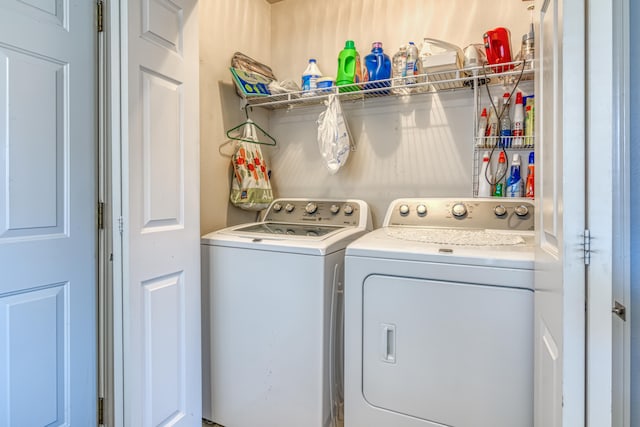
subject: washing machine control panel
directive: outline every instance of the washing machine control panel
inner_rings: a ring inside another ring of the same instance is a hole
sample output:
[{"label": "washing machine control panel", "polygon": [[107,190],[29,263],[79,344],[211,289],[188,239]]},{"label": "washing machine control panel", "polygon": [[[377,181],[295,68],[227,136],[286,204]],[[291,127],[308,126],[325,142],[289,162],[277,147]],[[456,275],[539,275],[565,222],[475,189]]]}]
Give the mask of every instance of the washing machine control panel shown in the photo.
[{"label": "washing machine control panel", "polygon": [[331,200],[321,199],[317,200],[303,199],[279,199],[273,201],[267,210],[262,220],[266,222],[301,223],[313,223],[325,225],[340,226],[353,226],[364,225],[367,220],[368,208],[365,203],[359,200]]},{"label": "washing machine control panel", "polygon": [[534,206],[531,200],[525,199],[485,199],[410,198],[396,200],[390,204],[383,226],[411,226],[505,230],[534,231]]}]

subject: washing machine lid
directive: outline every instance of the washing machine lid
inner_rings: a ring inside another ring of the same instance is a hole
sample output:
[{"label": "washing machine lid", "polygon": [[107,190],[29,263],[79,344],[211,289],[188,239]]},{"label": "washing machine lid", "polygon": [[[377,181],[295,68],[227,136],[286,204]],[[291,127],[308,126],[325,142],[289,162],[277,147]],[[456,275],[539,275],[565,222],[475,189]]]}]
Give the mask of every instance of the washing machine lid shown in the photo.
[{"label": "washing machine lid", "polygon": [[281,198],[273,201],[261,217],[261,221],[233,226],[206,235],[201,238],[202,245],[211,245],[318,255],[322,255],[342,250],[351,242],[372,228],[371,214],[365,201],[357,199],[325,199]]},{"label": "washing machine lid", "polygon": [[322,240],[339,231],[345,228],[341,226],[325,226],[314,224],[300,224],[271,222],[262,222],[239,226],[234,228],[233,232],[237,234],[245,234],[253,236],[258,236],[262,235],[269,236],[284,236],[296,238],[309,238]]},{"label": "washing machine lid", "polygon": [[526,199],[500,199],[404,198],[395,200],[389,205],[382,228],[351,245],[347,250],[347,255],[435,262],[509,268],[534,269],[534,229],[535,205]]},{"label": "washing machine lid", "polygon": [[324,255],[345,249],[347,245],[368,231],[363,227],[343,227],[321,226],[310,224],[277,224],[265,222],[259,222],[226,228],[203,236],[201,240],[202,245],[242,248],[249,249],[315,255]]},{"label": "washing machine lid", "polygon": [[446,263],[508,268],[534,269],[534,232],[499,232],[492,230],[418,228],[414,227],[382,227],[362,237],[347,247],[346,255],[351,256],[414,261]]}]

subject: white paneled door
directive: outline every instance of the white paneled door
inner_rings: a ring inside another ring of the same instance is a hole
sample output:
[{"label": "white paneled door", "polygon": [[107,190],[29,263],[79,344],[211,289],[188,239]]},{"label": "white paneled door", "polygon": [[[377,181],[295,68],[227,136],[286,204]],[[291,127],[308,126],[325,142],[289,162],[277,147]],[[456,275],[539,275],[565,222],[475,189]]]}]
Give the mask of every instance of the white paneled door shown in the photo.
[{"label": "white paneled door", "polygon": [[536,174],[536,200],[538,204],[536,223],[538,238],[536,253],[535,286],[535,427],[585,426],[585,420],[585,263],[582,248],[586,212],[585,197],[585,26],[585,6],[583,0],[537,0],[535,6],[540,18],[537,31],[536,48],[537,63],[536,70],[536,158],[539,168]]},{"label": "white paneled door", "polygon": [[196,0],[131,0],[123,3],[123,75],[124,116],[123,165],[124,319],[124,425],[131,427],[181,426],[201,426],[200,285],[199,205],[198,36]]},{"label": "white paneled door", "polygon": [[0,396],[0,425],[9,427],[42,426],[88,426],[96,424],[96,215],[97,139],[96,32],[95,3],[90,1],[36,0],[0,0]]}]

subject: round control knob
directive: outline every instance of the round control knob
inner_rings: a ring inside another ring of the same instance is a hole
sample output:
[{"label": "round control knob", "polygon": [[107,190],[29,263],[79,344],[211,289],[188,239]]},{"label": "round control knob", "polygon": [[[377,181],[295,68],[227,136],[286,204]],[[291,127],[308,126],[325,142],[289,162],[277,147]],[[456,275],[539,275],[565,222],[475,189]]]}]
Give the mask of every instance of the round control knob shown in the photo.
[{"label": "round control knob", "polygon": [[275,203],[272,208],[273,208],[274,211],[277,212],[281,211],[282,207],[283,206],[279,203]]},{"label": "round control knob", "polygon": [[403,216],[405,216],[409,214],[410,210],[409,206],[405,204],[402,204],[399,208],[399,213]]},{"label": "round control knob", "polygon": [[286,234],[289,235],[296,235],[296,234],[295,230],[291,229],[287,229]]},{"label": "round control knob", "polygon": [[310,237],[317,237],[318,235],[318,233],[316,231],[310,230],[308,231],[307,231],[306,235]]},{"label": "round control knob", "polygon": [[453,215],[454,216],[458,218],[465,216],[467,214],[467,210],[466,206],[462,203],[458,203],[454,204],[451,210],[451,211]]},{"label": "round control knob", "polygon": [[334,204],[330,206],[330,212],[335,215],[336,214],[339,212],[340,208],[338,205]]},{"label": "round control knob", "polygon": [[427,213],[427,209],[425,205],[421,204],[416,207],[416,211],[419,216],[425,216]]},{"label": "round control knob", "polygon": [[514,210],[517,216],[522,217],[526,216],[529,212],[529,210],[527,206],[523,205],[518,205]]},{"label": "round control knob", "polygon": [[316,212],[318,208],[317,204],[312,202],[310,202],[305,206],[305,210],[308,214],[312,214]]},{"label": "round control knob", "polygon": [[285,206],[285,211],[289,213],[294,212],[292,211],[296,208],[295,207],[293,204],[289,203]]},{"label": "round control knob", "polygon": [[494,210],[495,215],[500,217],[505,215],[507,213],[507,209],[502,205],[498,205],[494,207],[493,212]]},{"label": "round control knob", "polygon": [[343,210],[346,216],[347,215],[352,215],[353,211],[354,213],[354,207],[348,204],[344,206]]}]

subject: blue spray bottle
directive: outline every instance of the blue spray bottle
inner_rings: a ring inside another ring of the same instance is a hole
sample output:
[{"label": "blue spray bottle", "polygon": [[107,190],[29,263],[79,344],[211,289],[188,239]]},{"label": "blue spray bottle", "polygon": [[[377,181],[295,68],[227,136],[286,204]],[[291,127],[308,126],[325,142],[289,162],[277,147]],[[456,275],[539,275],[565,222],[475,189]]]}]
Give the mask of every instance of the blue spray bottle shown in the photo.
[{"label": "blue spray bottle", "polygon": [[523,187],[520,169],[521,165],[520,160],[520,155],[516,153],[513,157],[510,173],[510,175],[507,181],[507,197],[522,197],[523,193]]}]

